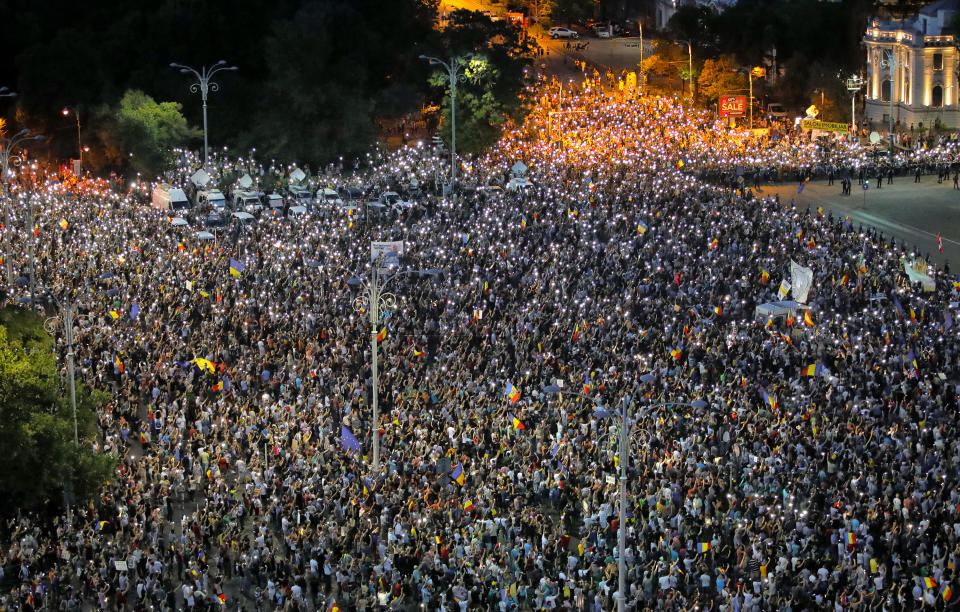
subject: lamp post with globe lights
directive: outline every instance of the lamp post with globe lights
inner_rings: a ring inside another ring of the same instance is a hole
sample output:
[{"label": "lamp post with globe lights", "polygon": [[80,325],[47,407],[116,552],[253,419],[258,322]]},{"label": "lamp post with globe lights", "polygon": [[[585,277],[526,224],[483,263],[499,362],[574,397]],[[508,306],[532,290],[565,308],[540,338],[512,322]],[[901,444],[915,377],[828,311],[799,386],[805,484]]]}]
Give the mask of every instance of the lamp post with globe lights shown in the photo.
[{"label": "lamp post with globe lights", "polygon": [[[625,560],[626,538],[626,505],[627,473],[630,455],[629,433],[635,423],[641,419],[635,414],[631,414],[634,398],[641,382],[648,383],[656,379],[650,373],[641,376],[631,392],[622,398],[619,412],[611,412],[602,406],[601,399],[574,392],[565,392],[560,386],[550,385],[543,388],[544,393],[558,396],[569,395],[595,402],[596,407],[593,415],[600,419],[612,418],[617,420],[620,425],[617,456],[619,467],[617,548],[618,552],[618,579],[617,608],[618,612],[624,612],[626,595],[626,564]],[[700,409],[708,408],[708,404],[700,399],[692,402],[667,402],[644,405],[640,408],[641,418],[649,415],[657,410],[673,406],[685,406]]]},{"label": "lamp post with globe lights", "polygon": [[199,71],[191,67],[174,62],[169,63],[170,67],[178,69],[183,74],[191,74],[197,78],[197,82],[190,85],[191,93],[200,93],[202,98],[204,145],[203,167],[206,168],[208,159],[207,99],[209,91],[218,92],[219,84],[211,80],[213,75],[221,71],[237,71],[237,66],[228,66],[226,60],[220,60],[210,67],[202,66]]}]

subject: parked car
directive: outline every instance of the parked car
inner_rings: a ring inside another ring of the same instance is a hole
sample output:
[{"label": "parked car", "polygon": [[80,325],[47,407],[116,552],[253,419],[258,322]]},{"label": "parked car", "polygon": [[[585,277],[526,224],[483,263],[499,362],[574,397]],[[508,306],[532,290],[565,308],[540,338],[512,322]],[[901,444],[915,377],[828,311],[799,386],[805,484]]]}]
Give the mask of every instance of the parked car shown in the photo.
[{"label": "parked car", "polygon": [[565,38],[575,39],[579,39],[579,33],[573,30],[567,28],[561,27],[554,27],[549,30],[549,34],[552,39]]},{"label": "parked car", "polygon": [[331,188],[320,188],[316,194],[316,200],[318,207],[338,207],[343,206],[344,202],[339,193]]},{"label": "parked car", "polygon": [[514,177],[509,180],[507,186],[507,190],[514,192],[517,192],[525,190],[533,186],[532,182],[528,178],[524,177]]},{"label": "parked car", "polygon": [[226,199],[221,191],[214,189],[208,190],[198,190],[197,192],[196,201],[198,206],[209,205],[213,208],[214,211],[224,211],[227,207]]},{"label": "parked car", "polygon": [[774,119],[785,119],[788,117],[788,113],[786,109],[783,104],[777,103],[769,103],[767,107],[767,112],[768,116]]},{"label": "parked car", "polygon": [[167,183],[160,183],[153,188],[152,197],[152,203],[154,207],[162,210],[183,211],[191,208],[190,202],[182,189],[174,187]]},{"label": "parked car", "polygon": [[299,184],[292,184],[286,189],[291,197],[296,203],[298,205],[309,207],[313,204],[313,194],[310,188]]},{"label": "parked car", "polygon": [[253,214],[257,214],[263,209],[263,205],[260,199],[261,193],[256,191],[238,189],[234,191],[233,198],[234,203],[233,210],[240,211],[244,211]]}]

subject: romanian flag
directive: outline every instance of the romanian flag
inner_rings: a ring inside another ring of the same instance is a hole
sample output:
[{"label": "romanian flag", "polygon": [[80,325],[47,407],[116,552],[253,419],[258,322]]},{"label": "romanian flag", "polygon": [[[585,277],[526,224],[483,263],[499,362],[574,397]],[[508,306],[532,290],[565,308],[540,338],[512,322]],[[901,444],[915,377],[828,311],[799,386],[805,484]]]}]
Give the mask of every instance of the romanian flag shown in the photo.
[{"label": "romanian flag", "polygon": [[215,391],[221,391],[223,388],[223,382],[221,381],[213,385],[212,390]]},{"label": "romanian flag", "polygon": [[[65,230],[68,228],[68,222],[64,219],[62,217],[59,224],[62,229]],[[939,241],[939,234],[938,236],[938,243]],[[941,251],[942,253],[942,248]]]},{"label": "romanian flag", "polygon": [[101,531],[105,525],[106,525],[110,522],[109,521],[100,521],[96,524],[95,529],[97,531]]},{"label": "romanian flag", "polygon": [[224,605],[226,601],[226,594],[222,593],[217,596],[217,598],[221,605]]},{"label": "romanian flag", "polygon": [[645,234],[648,229],[647,225],[641,221],[639,221],[637,227],[637,234],[641,235]]},{"label": "romanian flag", "polygon": [[387,334],[385,326],[384,326],[378,334],[377,333],[376,339],[378,343],[384,341],[386,337]]},{"label": "romanian flag", "polygon": [[510,412],[510,416],[512,423],[513,429],[516,430],[525,429],[524,424],[514,415]]},{"label": "romanian flag", "polygon": [[762,394],[765,403],[769,405],[773,410],[778,410],[778,403],[777,399],[775,395],[770,395],[763,389]]},{"label": "romanian flag", "polygon": [[766,284],[768,283],[770,277],[769,273],[766,269],[762,268],[760,269],[761,275],[761,284],[765,285]]},{"label": "romanian flag", "polygon": [[936,586],[936,582],[930,577],[923,577],[923,580],[925,588],[933,588]]},{"label": "romanian flag", "polygon": [[233,258],[230,259],[229,270],[230,274],[235,277],[239,277],[245,268],[245,264]]},{"label": "romanian flag", "polygon": [[856,543],[856,534],[852,532],[847,532],[847,544],[850,545],[855,545]]},{"label": "romanian flag", "polygon": [[521,218],[521,228],[524,229],[525,229],[527,225],[527,221],[526,217],[522,215]]},{"label": "romanian flag", "polygon": [[804,313],[804,321],[806,325],[811,327],[816,325],[815,324],[810,314],[809,310],[805,310]]},{"label": "romanian flag", "polygon": [[118,355],[117,356],[116,354],[114,363],[119,372],[121,373],[124,371],[124,367]]},{"label": "romanian flag", "polygon": [[518,389],[509,381],[507,381],[506,388],[504,395],[513,403],[516,403],[520,397],[520,393]]},{"label": "romanian flag", "polygon": [[332,598],[327,610],[329,612],[342,612],[341,608],[337,605],[336,598]]},{"label": "romanian flag", "polygon": [[948,584],[944,584],[941,589],[941,595],[944,601],[950,601],[952,594],[952,589]]},{"label": "romanian flag", "polygon": [[464,471],[462,465],[458,463],[451,472],[450,479],[462,486],[464,485],[465,481],[465,476]]},{"label": "romanian flag", "polygon": [[190,360],[190,362],[197,366],[201,371],[206,371],[212,374],[215,373],[215,365],[210,361],[206,359],[200,358],[195,358]]},{"label": "romanian flag", "polygon": [[678,347],[678,348],[671,350],[670,354],[676,359],[678,360],[682,359],[682,349]]},{"label": "romanian flag", "polygon": [[119,318],[121,314],[121,311],[117,310],[112,310],[108,311],[108,315],[109,314],[111,318],[115,320]]},{"label": "romanian flag", "polygon": [[822,364],[812,364],[802,368],[801,373],[804,376],[817,376],[823,374],[823,368]]},{"label": "romanian flag", "polygon": [[721,316],[723,311],[721,306],[717,306],[713,308],[716,315]]},{"label": "romanian flag", "polygon": [[181,252],[186,250],[186,247],[182,242],[178,241],[177,243],[177,247],[178,251],[182,251]]},{"label": "romanian flag", "polygon": [[709,247],[711,250],[715,249],[718,245],[718,239],[713,239],[709,245]]},{"label": "romanian flag", "polygon": [[910,320],[915,323],[917,319],[916,320],[916,315],[914,310],[912,306],[909,308],[910,316]]},{"label": "romanian flag", "polygon": [[471,500],[467,499],[463,504],[463,508],[465,511],[469,511],[474,507],[474,503]]},{"label": "romanian flag", "polygon": [[711,543],[707,542],[701,542],[698,547],[699,552],[703,553],[706,552],[710,551],[712,547]]},{"label": "romanian flag", "polygon": [[914,352],[911,348],[906,357],[906,362],[916,370],[919,370]]},{"label": "romanian flag", "polygon": [[426,356],[424,351],[419,351],[415,346],[413,349],[413,353],[415,357],[422,357]]},{"label": "romanian flag", "polygon": [[575,341],[577,340],[579,333],[579,322],[575,325],[575,329],[573,333],[572,340]]}]

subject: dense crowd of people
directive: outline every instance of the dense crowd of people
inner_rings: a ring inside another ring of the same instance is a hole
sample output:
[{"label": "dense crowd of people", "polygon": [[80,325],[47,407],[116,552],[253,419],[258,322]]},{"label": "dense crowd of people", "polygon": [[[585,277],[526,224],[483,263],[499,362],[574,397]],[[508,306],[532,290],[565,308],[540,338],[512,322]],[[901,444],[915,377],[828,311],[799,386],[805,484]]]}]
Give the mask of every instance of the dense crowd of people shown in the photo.
[{"label": "dense crowd of people", "polygon": [[[463,162],[463,183],[505,185],[519,161],[532,187],[417,196],[417,206],[399,215],[316,211],[298,221],[267,217],[199,241],[196,227],[173,226],[167,214],[110,189],[80,189],[77,198],[44,188],[36,232],[10,232],[20,267],[32,241],[38,286],[78,305],[77,376],[113,395],[89,444],[118,457],[117,473],[95,501],[54,518],[24,513],[4,525],[1,608],[11,610],[317,610],[611,610],[616,606],[618,530],[626,530],[627,610],[940,609],[949,604],[960,547],[957,409],[956,283],[890,238],[844,220],[703,179],[736,169],[855,165],[871,154],[855,145],[818,143],[787,132],[775,141],[717,129],[706,115],[675,100],[611,93],[587,83],[572,90],[541,82],[533,111],[489,152]],[[309,178],[316,185],[364,184],[382,190],[435,182],[447,158],[417,145],[373,159],[355,172],[331,167]],[[379,326],[379,422],[372,423],[370,323],[354,278],[370,275],[372,241],[403,241],[399,269],[422,272],[393,277],[387,285],[397,298]],[[631,413],[627,524],[617,518],[618,422],[595,411],[597,404]],[[759,304],[782,304],[800,269],[813,271],[809,300],[775,317],[756,316]],[[287,173],[289,169],[220,157],[210,173]],[[187,156],[169,178],[183,182],[200,164]],[[953,153],[946,147],[917,153],[941,164]],[[936,287],[930,292],[910,282],[925,271]],[[379,436],[381,466],[372,468],[372,435]],[[27,297],[28,286],[15,285],[11,300]]]}]

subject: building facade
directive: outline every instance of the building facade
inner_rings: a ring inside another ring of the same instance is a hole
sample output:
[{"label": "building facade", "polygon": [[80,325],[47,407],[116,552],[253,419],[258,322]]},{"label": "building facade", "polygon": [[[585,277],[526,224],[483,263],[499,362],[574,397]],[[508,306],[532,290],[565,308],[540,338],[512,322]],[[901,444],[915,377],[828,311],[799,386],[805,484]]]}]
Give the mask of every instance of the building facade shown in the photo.
[{"label": "building facade", "polygon": [[958,54],[956,37],[948,30],[951,20],[958,11],[959,0],[941,0],[923,8],[916,16],[903,19],[873,20],[867,30],[864,41],[866,51],[867,83],[865,101],[865,116],[867,121],[887,128],[880,131],[886,132],[892,118],[896,130],[924,127],[960,128],[960,109],[957,86]]}]

